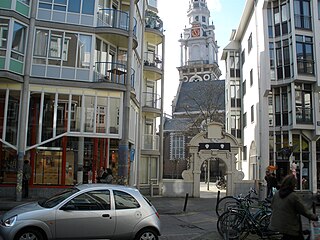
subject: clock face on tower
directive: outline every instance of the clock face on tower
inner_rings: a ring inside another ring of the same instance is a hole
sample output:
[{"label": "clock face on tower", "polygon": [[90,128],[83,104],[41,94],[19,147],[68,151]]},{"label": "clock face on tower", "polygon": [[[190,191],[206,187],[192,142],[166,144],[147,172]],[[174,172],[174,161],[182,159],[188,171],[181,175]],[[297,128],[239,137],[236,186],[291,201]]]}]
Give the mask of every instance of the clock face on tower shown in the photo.
[{"label": "clock face on tower", "polygon": [[200,35],[200,28],[193,28],[191,31],[191,36],[194,37],[199,37]]}]

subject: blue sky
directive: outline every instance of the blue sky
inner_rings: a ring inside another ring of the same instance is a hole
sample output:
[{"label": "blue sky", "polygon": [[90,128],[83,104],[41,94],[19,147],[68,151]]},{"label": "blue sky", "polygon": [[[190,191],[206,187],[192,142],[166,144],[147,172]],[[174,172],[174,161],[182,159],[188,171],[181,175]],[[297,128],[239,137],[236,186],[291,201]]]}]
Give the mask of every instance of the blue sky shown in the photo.
[{"label": "blue sky", "polygon": [[[179,81],[178,72],[177,68],[180,64],[180,45],[178,41],[185,26],[189,27],[187,16],[186,17],[189,3],[189,0],[158,0],[158,7],[159,15],[163,21],[166,39],[165,66],[165,81],[164,112],[171,115],[171,104],[176,93]],[[220,79],[224,79],[225,71],[225,67],[224,62],[220,60],[223,49],[229,42],[232,29],[237,29],[244,7],[246,0],[207,0],[208,7],[211,15],[210,21],[215,25],[215,34],[219,47],[219,66],[222,72]]]}]

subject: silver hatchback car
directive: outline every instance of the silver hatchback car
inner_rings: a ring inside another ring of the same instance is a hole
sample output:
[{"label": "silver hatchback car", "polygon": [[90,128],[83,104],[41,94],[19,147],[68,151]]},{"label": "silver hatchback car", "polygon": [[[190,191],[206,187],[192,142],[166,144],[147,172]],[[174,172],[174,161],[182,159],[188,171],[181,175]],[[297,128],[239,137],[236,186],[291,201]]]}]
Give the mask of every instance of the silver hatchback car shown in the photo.
[{"label": "silver hatchback car", "polygon": [[119,185],[99,184],[86,184],[76,186],[43,201],[29,203],[18,206],[7,212],[0,218],[0,240],[22,240],[77,239],[105,239],[116,240],[125,239],[144,240],[148,239],[153,240],[158,240],[160,235],[160,221],[158,213],[151,203],[140,193],[138,189]]}]

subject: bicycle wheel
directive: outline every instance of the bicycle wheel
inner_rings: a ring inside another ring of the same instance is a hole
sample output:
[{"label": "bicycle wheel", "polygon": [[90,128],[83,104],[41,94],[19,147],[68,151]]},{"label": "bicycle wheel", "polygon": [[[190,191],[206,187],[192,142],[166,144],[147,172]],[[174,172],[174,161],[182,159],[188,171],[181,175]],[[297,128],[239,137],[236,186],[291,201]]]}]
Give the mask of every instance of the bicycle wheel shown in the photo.
[{"label": "bicycle wheel", "polygon": [[244,215],[238,212],[224,212],[218,219],[217,224],[217,228],[220,235],[222,237],[225,239],[238,239],[242,240],[246,238],[248,236],[249,232],[245,231],[248,224]]},{"label": "bicycle wheel", "polygon": [[222,214],[230,209],[235,207],[239,207],[240,203],[240,200],[232,196],[225,196],[218,201],[216,205],[216,213],[218,217],[222,215]]}]

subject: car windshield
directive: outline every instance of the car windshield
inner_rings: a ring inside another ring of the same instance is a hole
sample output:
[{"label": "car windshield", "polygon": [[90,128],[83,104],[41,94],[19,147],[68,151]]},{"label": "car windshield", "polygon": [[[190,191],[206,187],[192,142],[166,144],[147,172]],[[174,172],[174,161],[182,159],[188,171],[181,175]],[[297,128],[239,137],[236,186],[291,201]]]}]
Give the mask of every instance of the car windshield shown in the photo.
[{"label": "car windshield", "polygon": [[38,202],[38,204],[42,207],[47,208],[51,208],[62,202],[62,201],[66,199],[70,196],[79,191],[79,189],[75,188],[71,188],[69,189],[68,189],[47,199]]}]

